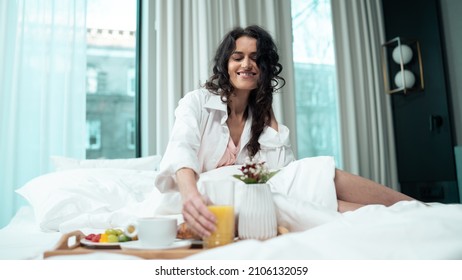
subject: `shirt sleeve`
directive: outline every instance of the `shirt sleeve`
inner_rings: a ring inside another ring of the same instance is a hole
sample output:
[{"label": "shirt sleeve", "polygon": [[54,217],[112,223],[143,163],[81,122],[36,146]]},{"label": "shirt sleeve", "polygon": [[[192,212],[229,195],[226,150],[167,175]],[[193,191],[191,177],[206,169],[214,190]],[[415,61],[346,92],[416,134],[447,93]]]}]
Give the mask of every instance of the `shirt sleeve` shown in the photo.
[{"label": "shirt sleeve", "polygon": [[260,147],[259,155],[260,159],[265,161],[270,169],[279,169],[287,165],[296,159],[291,147],[289,136],[289,129],[285,126],[279,123],[278,128],[279,132],[268,126],[264,130],[259,139]]},{"label": "shirt sleeve", "polygon": [[200,133],[200,125],[202,105],[197,95],[191,94],[186,94],[179,102],[179,104],[175,111],[175,122],[171,132],[170,139],[164,155],[160,164],[160,172],[157,177],[155,183],[156,187],[162,192],[174,191],[179,189],[176,183],[176,172],[182,168],[190,168],[199,174],[200,166],[198,156],[198,151],[200,147],[201,138]]}]

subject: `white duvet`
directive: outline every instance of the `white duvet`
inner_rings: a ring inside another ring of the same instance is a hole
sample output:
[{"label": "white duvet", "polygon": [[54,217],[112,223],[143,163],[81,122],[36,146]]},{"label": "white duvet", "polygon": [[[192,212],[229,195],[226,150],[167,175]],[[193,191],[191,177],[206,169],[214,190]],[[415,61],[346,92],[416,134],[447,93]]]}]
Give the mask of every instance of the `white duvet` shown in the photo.
[{"label": "white duvet", "polygon": [[433,204],[426,206],[417,202],[400,202],[388,208],[376,205],[367,206],[353,212],[346,213],[340,218],[311,229],[301,232],[287,234],[264,242],[254,241],[241,241],[229,246],[194,255],[189,259],[350,259],[363,260],[372,259],[391,260],[400,259],[428,260],[445,259],[462,259],[462,205],[454,205]]},{"label": "white duvet", "polygon": [[[335,166],[331,157],[319,157],[297,161],[280,171],[270,182],[274,200],[278,210],[278,224],[287,227],[291,233],[266,241],[241,241],[229,246],[206,251],[191,257],[191,259],[462,259],[462,208],[461,204],[447,205],[435,203],[428,205],[416,201],[398,203],[390,207],[371,205],[343,214],[338,213],[333,179]],[[114,227],[123,226],[137,217],[157,215],[174,215],[182,223],[179,193],[162,194],[152,185],[157,172],[113,169],[77,169],[52,173],[34,179],[18,192],[27,198],[34,210],[35,217],[30,217],[31,211],[20,212],[7,228],[0,230],[0,258],[12,259],[40,258],[40,254],[51,249],[61,234],[56,231],[66,232],[78,229],[88,232]],[[238,172],[238,167],[230,166],[202,174],[199,183],[203,180],[229,178]],[[244,185],[236,183],[236,204],[238,211]]]}]

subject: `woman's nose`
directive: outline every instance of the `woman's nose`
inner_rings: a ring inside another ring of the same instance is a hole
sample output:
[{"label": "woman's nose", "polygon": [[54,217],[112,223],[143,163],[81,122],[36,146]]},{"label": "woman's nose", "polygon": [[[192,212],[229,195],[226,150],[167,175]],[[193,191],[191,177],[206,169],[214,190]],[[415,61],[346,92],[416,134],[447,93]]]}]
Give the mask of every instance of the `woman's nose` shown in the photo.
[{"label": "woman's nose", "polygon": [[242,62],[241,67],[245,69],[250,69],[251,67],[250,59],[246,58],[244,58]]}]

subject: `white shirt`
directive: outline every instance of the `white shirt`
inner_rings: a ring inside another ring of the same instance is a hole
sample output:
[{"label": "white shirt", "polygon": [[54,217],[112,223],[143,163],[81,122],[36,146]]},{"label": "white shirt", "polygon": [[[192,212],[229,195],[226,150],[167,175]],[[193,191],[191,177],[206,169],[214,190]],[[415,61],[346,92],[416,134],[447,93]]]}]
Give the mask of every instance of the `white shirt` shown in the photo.
[{"label": "white shirt", "polygon": [[[176,177],[176,171],[182,168],[190,168],[199,174],[216,168],[226,149],[230,136],[229,129],[226,123],[228,116],[226,103],[222,102],[220,96],[212,93],[205,89],[199,89],[188,93],[180,100],[175,112],[175,120],[168,146],[160,164],[160,172],[156,179],[155,185],[162,192],[177,190]],[[254,157],[266,162],[269,169],[278,169],[283,167],[295,160],[289,139],[289,130],[286,126],[279,124],[277,131],[270,127],[265,128],[259,138],[260,150]],[[237,155],[236,164],[243,164],[245,159],[248,155],[247,146],[251,136],[251,125],[252,119],[249,113],[240,141],[240,149]]]}]

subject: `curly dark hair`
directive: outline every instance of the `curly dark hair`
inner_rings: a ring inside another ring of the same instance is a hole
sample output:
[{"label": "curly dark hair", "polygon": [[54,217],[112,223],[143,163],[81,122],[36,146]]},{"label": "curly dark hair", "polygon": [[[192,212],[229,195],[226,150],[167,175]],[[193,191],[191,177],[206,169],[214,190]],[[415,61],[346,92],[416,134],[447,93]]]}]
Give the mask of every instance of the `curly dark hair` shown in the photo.
[{"label": "curly dark hair", "polygon": [[247,148],[250,156],[254,156],[260,149],[260,145],[258,140],[264,128],[270,124],[273,98],[273,93],[285,85],[285,79],[278,75],[282,72],[283,67],[279,62],[279,57],[276,46],[270,34],[262,28],[256,25],[252,25],[245,28],[237,27],[225,35],[221,43],[218,47],[214,58],[213,75],[205,82],[204,87],[213,93],[221,96],[222,101],[228,104],[230,103],[230,96],[234,90],[228,72],[228,62],[232,54],[236,47],[236,40],[241,37],[246,36],[256,39],[257,43],[256,63],[260,70],[260,75],[257,88],[252,90],[248,102],[247,115],[250,110],[252,115],[251,136]]}]

